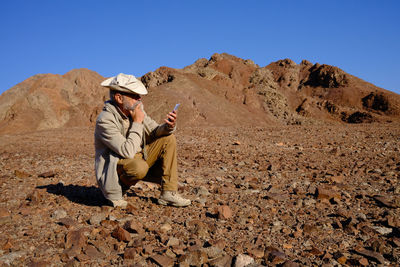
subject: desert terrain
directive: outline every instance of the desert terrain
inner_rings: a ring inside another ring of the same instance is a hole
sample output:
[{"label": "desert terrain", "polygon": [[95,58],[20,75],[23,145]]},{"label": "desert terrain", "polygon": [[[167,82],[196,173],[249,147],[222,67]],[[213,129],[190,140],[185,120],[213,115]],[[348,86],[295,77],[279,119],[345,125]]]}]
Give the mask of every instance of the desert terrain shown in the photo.
[{"label": "desert terrain", "polygon": [[400,266],[400,96],[349,74],[337,67],[303,60],[299,65],[289,59],[283,59],[264,66],[226,54],[214,54],[208,59],[203,58],[182,69],[163,67],[139,77],[150,92],[143,100],[147,113],[159,123],[176,103],[181,103],[176,134],[178,149],[179,191],[193,201],[191,207],[181,208],[158,206],[156,201],[160,193],[158,185],[141,182],[130,189],[124,198],[130,203],[126,209],[109,207],[96,185],[94,170],[94,124],[109,92],[99,84],[106,78],[89,69],[76,69],[64,74],[37,74],[0,94],[0,266],[322,266]]},{"label": "desert terrain", "polygon": [[157,185],[140,182],[125,195],[130,205],[125,209],[108,207],[96,186],[93,168],[94,163],[93,128],[76,128],[48,130],[22,134],[0,136],[0,179],[1,193],[0,226],[1,234],[0,261],[3,265],[18,266],[111,266],[229,266],[250,263],[254,266],[322,266],[352,265],[357,266],[399,265],[400,261],[400,187],[399,179],[400,161],[399,149],[400,125],[388,124],[361,124],[336,126],[211,127],[185,127],[177,130],[180,189],[182,193],[193,200],[193,206],[181,208],[158,206],[155,201],[160,192]]}]

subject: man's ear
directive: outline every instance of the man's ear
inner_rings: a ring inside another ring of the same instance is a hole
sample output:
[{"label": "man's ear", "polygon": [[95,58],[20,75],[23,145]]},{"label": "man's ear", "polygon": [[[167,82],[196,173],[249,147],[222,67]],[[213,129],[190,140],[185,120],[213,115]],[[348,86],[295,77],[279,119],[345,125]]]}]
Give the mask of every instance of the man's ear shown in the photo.
[{"label": "man's ear", "polygon": [[123,96],[121,94],[117,93],[114,95],[114,99],[116,103],[121,104],[123,103]]}]

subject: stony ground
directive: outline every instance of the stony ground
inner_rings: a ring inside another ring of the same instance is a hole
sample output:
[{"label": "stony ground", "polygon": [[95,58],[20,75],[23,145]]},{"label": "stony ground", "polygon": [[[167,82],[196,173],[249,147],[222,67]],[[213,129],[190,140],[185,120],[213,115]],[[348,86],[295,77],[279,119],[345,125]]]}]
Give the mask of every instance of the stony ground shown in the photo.
[{"label": "stony ground", "polygon": [[126,199],[130,202],[127,209],[113,208],[106,205],[95,183],[94,172],[93,130],[79,128],[0,137],[0,264],[7,266],[116,266],[241,266],[276,265],[289,266],[352,265],[357,266],[400,265],[400,153],[400,126],[391,124],[370,124],[366,125],[326,126],[320,127],[288,126],[261,128],[233,128],[181,129],[176,133],[179,153],[180,191],[193,200],[193,205],[186,208],[163,207],[155,204],[159,193],[158,185],[139,183],[127,193]]}]

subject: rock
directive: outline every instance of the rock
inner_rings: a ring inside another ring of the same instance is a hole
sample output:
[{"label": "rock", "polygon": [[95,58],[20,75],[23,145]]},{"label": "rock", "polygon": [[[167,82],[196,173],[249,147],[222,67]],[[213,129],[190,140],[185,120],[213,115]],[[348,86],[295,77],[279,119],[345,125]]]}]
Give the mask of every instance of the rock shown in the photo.
[{"label": "rock", "polygon": [[384,196],[373,196],[373,199],[377,201],[376,202],[386,207],[393,208],[400,208],[400,203],[397,203],[390,199]]},{"label": "rock", "polygon": [[199,186],[201,187],[195,188],[195,191],[196,195],[201,196],[209,196],[210,194],[207,188],[203,186]]},{"label": "rock", "polygon": [[386,235],[392,233],[392,229],[391,228],[376,226],[372,226],[372,228],[382,235]]},{"label": "rock", "polygon": [[84,230],[82,229],[78,229],[80,230],[71,230],[67,233],[66,237],[65,248],[68,249],[72,248],[76,249],[80,249],[79,250],[86,245],[86,241],[87,239],[85,235],[84,234]]},{"label": "rock", "polygon": [[4,251],[7,251],[13,248],[13,244],[12,240],[8,238],[9,239],[0,242],[0,249]]},{"label": "rock", "polygon": [[43,197],[43,194],[38,190],[34,190],[33,192],[27,195],[26,200],[31,201],[29,202],[33,205],[38,204],[42,201]]},{"label": "rock", "polygon": [[135,259],[136,253],[136,249],[134,248],[126,248],[124,252],[124,259]]},{"label": "rock", "polygon": [[139,209],[135,206],[129,203],[128,203],[126,207],[126,212],[130,214],[134,214],[133,215],[137,214],[138,210]]},{"label": "rock", "polygon": [[212,260],[208,262],[208,265],[214,267],[228,267],[232,266],[232,264],[233,258],[231,256],[227,255],[217,258]]},{"label": "rock", "polygon": [[57,172],[53,170],[54,171],[49,171],[39,174],[38,177],[46,178],[50,178],[56,176],[58,173]]},{"label": "rock", "polygon": [[232,212],[229,206],[225,205],[221,205],[223,206],[219,206],[217,211],[218,219],[224,220],[228,219],[232,217]]},{"label": "rock", "polygon": [[144,234],[145,231],[142,223],[134,219],[131,220],[127,221],[126,221],[123,227],[126,230],[132,233]]},{"label": "rock", "polygon": [[71,227],[76,225],[77,223],[76,221],[70,218],[66,217],[63,217],[65,218],[61,218],[59,221],[59,224],[62,225],[64,225],[67,229]]},{"label": "rock", "polygon": [[163,255],[158,255],[160,254],[149,257],[155,262],[162,267],[170,267],[174,266],[174,261],[173,259]]},{"label": "rock", "polygon": [[92,225],[99,225],[101,221],[102,221],[106,219],[106,215],[102,213],[97,213],[99,214],[92,215],[89,220],[89,223]]},{"label": "rock", "polygon": [[173,237],[169,238],[169,239],[167,243],[167,246],[178,246],[180,243],[179,239],[175,238],[176,237]]},{"label": "rock", "polygon": [[46,267],[51,265],[50,262],[42,260],[32,260],[28,263],[27,267]]},{"label": "rock", "polygon": [[264,251],[263,249],[255,248],[251,248],[253,249],[248,249],[248,253],[254,257],[254,258],[259,259],[264,257]]},{"label": "rock", "polygon": [[249,265],[253,263],[254,263],[254,259],[251,256],[243,254],[239,254],[235,259],[234,267],[244,267]]},{"label": "rock", "polygon": [[282,267],[299,267],[300,265],[298,263],[291,261],[285,261],[282,265]]},{"label": "rock", "polygon": [[273,264],[283,264],[284,261],[285,263],[286,257],[287,257],[285,253],[282,252],[278,249],[274,247],[270,246],[266,248],[266,249],[264,257]]},{"label": "rock", "polygon": [[97,250],[97,248],[91,245],[90,245],[84,250],[86,251],[84,251],[86,255],[90,257],[90,258],[95,260],[104,258],[105,256],[105,255]]},{"label": "rock", "polygon": [[344,181],[344,176],[342,175],[339,175],[335,176],[331,176],[330,178],[331,182],[333,182],[337,184],[342,184]]},{"label": "rock", "polygon": [[4,207],[0,207],[0,218],[9,217],[10,215],[10,213],[8,209]]},{"label": "rock", "polygon": [[195,250],[193,251],[189,251],[187,252],[178,259],[179,264],[185,266],[200,266],[206,263],[207,263],[208,259],[207,254],[203,251],[199,250]]},{"label": "rock", "polygon": [[15,176],[19,178],[23,178],[21,179],[27,178],[31,176],[30,174],[24,171],[20,170],[15,170],[14,173]]},{"label": "rock", "polygon": [[369,265],[369,261],[365,258],[360,258],[362,259],[358,259],[360,260],[358,261],[361,266],[368,266]]},{"label": "rock", "polygon": [[115,228],[111,235],[115,238],[120,241],[129,242],[131,240],[131,236],[129,232],[119,226],[116,227],[118,228]]},{"label": "rock", "polygon": [[342,264],[342,265],[346,264],[347,258],[346,256],[342,256],[336,259],[338,263]]},{"label": "rock", "polygon": [[320,186],[319,186],[316,191],[316,195],[318,199],[325,199],[329,200],[332,199],[339,200],[341,197],[340,193],[335,190],[332,188],[327,188]]},{"label": "rock", "polygon": [[172,228],[172,226],[170,225],[171,224],[165,223],[161,225],[160,230],[163,234],[164,233],[169,232]]},{"label": "rock", "polygon": [[359,254],[368,258],[378,263],[383,264],[385,263],[385,259],[384,258],[380,253],[373,251],[361,248],[362,249],[356,249],[355,251]]},{"label": "rock", "polygon": [[58,220],[67,216],[67,212],[63,209],[58,209],[56,210],[51,214],[51,218],[56,219],[54,220]]},{"label": "rock", "polygon": [[4,263],[4,264],[8,265],[12,264],[13,261],[24,256],[27,253],[23,251],[16,251],[18,252],[13,252],[0,256],[0,263]]},{"label": "rock", "polygon": [[391,215],[387,216],[387,224],[391,227],[396,227],[400,228],[400,218],[393,216],[389,216]]},{"label": "rock", "polygon": [[223,250],[220,248],[216,246],[212,246],[208,247],[203,249],[203,251],[208,255],[206,256],[210,259],[213,259],[221,257],[223,254]]}]

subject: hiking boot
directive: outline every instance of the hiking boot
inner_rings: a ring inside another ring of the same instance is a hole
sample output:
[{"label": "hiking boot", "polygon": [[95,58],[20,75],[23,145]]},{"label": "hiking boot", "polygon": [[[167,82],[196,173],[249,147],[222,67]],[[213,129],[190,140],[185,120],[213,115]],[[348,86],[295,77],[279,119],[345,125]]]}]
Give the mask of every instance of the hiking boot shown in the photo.
[{"label": "hiking boot", "polygon": [[187,206],[191,204],[191,201],[182,197],[181,197],[177,191],[163,191],[161,194],[160,198],[158,200],[158,204],[163,205],[171,205],[177,207],[183,207]]},{"label": "hiking boot", "polygon": [[111,206],[116,207],[126,208],[126,207],[128,203],[128,202],[123,199],[119,199],[121,200],[109,200],[109,204],[110,202]]}]

